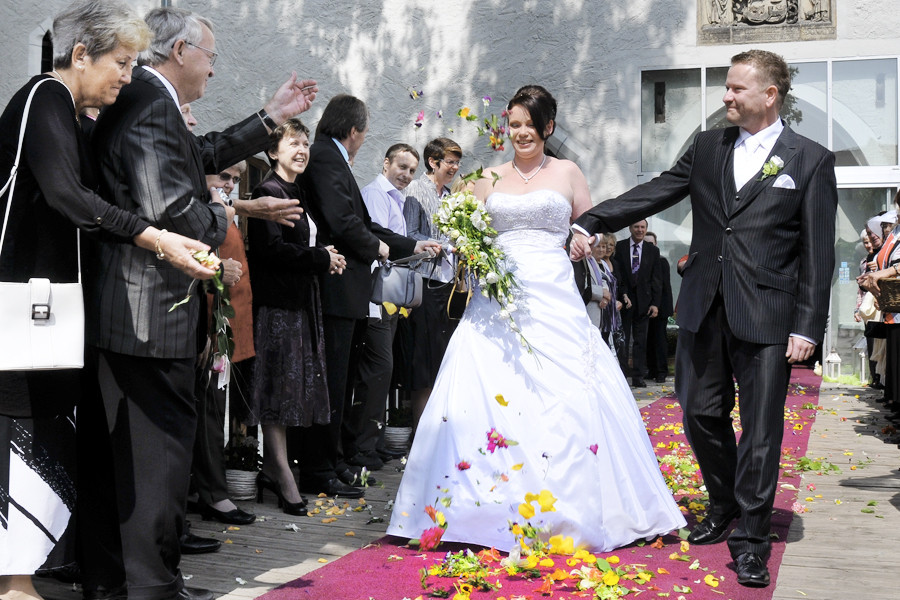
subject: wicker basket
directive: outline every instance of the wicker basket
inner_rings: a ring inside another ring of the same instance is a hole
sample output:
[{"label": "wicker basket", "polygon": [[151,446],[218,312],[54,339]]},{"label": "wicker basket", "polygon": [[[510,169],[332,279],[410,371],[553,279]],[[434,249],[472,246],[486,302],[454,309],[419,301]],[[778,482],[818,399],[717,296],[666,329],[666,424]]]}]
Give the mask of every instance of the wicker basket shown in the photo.
[{"label": "wicker basket", "polygon": [[881,279],[878,283],[881,291],[878,298],[879,302],[879,308],[884,312],[889,312],[893,313],[900,312],[900,278]]},{"label": "wicker basket", "polygon": [[249,500],[255,498],[257,492],[256,487],[257,471],[250,471],[231,469],[226,469],[225,473],[227,486],[227,492],[229,497],[234,500]]}]

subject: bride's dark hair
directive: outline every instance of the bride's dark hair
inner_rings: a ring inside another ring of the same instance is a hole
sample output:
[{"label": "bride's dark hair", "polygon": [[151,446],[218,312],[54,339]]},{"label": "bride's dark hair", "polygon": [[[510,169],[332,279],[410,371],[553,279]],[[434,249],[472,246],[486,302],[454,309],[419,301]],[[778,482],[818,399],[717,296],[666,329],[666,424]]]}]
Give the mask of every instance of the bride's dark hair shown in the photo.
[{"label": "bride's dark hair", "polygon": [[527,110],[538,133],[542,140],[546,140],[552,133],[545,136],[545,129],[551,121],[555,122],[557,107],[557,103],[553,96],[544,87],[537,85],[527,85],[520,88],[509,102],[507,106],[507,111],[511,110],[513,106],[520,106]]}]

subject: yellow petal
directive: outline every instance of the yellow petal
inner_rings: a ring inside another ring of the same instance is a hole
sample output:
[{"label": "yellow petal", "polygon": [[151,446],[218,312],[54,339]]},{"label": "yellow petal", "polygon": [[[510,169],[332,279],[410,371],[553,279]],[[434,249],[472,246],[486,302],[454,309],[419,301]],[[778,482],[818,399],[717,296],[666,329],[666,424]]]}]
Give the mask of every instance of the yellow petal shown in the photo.
[{"label": "yellow petal", "polygon": [[555,565],[554,561],[549,558],[545,558],[539,561],[539,565],[543,567],[554,567]]},{"label": "yellow petal", "polygon": [[704,579],[704,583],[709,586],[714,588],[719,586],[719,580],[713,574],[707,574]]},{"label": "yellow petal", "polygon": [[618,556],[614,555],[609,557],[605,560],[610,564],[619,564],[620,560]]},{"label": "yellow petal", "polygon": [[397,311],[398,310],[396,305],[392,303],[386,301],[382,303],[387,313],[390,315],[394,315]]},{"label": "yellow petal", "polygon": [[608,571],[603,574],[602,579],[603,583],[608,586],[614,586],[618,584],[619,580],[619,576],[613,571]]},{"label": "yellow petal", "polygon": [[495,396],[496,401],[502,406],[508,406],[508,402],[504,399],[503,395],[499,394]]},{"label": "yellow petal", "polygon": [[511,469],[511,470],[516,471],[518,471],[522,469],[524,465],[524,463],[519,463],[517,464],[512,466]]},{"label": "yellow petal", "polygon": [[550,491],[546,490],[541,490],[540,494],[538,498],[538,502],[540,506],[541,512],[548,512],[555,511],[554,504],[556,502],[557,498],[554,497]]},{"label": "yellow petal", "polygon": [[535,510],[533,506],[529,503],[523,503],[519,505],[519,513],[527,520],[532,518],[535,514]]}]

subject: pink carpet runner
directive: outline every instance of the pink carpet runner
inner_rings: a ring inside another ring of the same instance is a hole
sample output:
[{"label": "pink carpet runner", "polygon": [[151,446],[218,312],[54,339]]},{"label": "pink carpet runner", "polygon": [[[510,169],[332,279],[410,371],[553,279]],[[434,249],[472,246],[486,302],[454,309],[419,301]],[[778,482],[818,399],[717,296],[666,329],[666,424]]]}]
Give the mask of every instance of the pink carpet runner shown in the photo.
[{"label": "pink carpet runner", "polygon": [[[684,547],[676,531],[653,544],[632,545],[599,555],[619,568],[634,564],[654,575],[649,581],[623,579],[620,583],[645,598],[764,600],[772,597],[800,485],[800,475],[795,469],[796,461],[805,455],[817,403],[821,379],[808,369],[794,369],[785,407],[785,432],[782,450],[782,467],[772,521],[773,545],[768,564],[772,579],[770,587],[757,589],[739,586],[726,544]],[[566,572],[583,564],[567,565],[565,556],[551,556],[555,566],[539,567],[540,577],[528,579],[520,575],[508,576],[497,563],[491,564],[497,574],[486,578],[503,586],[493,591],[462,591],[457,579],[433,576],[422,577],[421,571],[440,563],[448,552],[457,552],[467,546],[459,544],[443,544],[437,551],[423,552],[405,545],[406,540],[387,536],[301,578],[288,583],[262,596],[264,600],[324,599],[333,600],[394,600],[443,597],[459,600],[533,600],[549,597],[559,600],[596,597],[591,590],[578,590],[574,579],[552,580],[547,577],[559,568]],[[665,397],[654,402],[641,411],[663,471],[685,512],[689,530],[697,523],[693,511],[702,513],[702,508],[690,501],[701,499],[696,478],[690,475],[693,463],[681,426],[681,410],[674,397]],[[735,428],[739,431],[739,421],[735,418]],[[473,547],[475,553],[483,548]]]}]

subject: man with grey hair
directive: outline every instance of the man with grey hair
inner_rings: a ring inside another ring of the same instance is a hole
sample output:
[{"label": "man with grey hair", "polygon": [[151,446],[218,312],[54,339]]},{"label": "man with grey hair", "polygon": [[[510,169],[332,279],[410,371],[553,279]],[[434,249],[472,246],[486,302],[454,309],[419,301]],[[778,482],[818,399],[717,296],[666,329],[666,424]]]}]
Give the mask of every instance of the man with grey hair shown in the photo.
[{"label": "man with grey hair", "polygon": [[[83,553],[106,557],[104,573],[86,573],[86,579],[103,581],[104,590],[85,590],[85,596],[117,596],[124,584],[131,600],[167,600],[200,596],[184,588],[180,570],[179,537],[182,529],[197,416],[194,402],[195,364],[198,348],[198,327],[205,304],[189,276],[138,254],[134,247],[104,242],[92,247],[94,270],[89,287],[90,320],[98,325],[89,334],[89,343],[95,351],[102,402],[108,421],[87,431],[94,465],[112,467],[110,492],[98,498],[91,513],[79,516],[95,523]],[[299,81],[294,73],[259,112],[220,133],[196,137],[186,128],[179,106],[202,97],[217,56],[211,22],[182,8],[155,8],[145,18],[155,36],[151,48],[141,56],[131,84],[121,91],[117,102],[99,117],[92,140],[100,164],[102,193],[111,203],[136,213],[160,229],[156,256],[164,258],[158,243],[170,230],[218,247],[235,212],[208,191],[205,177],[265,148],[269,132],[286,119],[308,109],[318,90],[313,80]],[[188,303],[171,310],[189,289],[195,292]],[[109,527],[116,518],[119,527]]]}]

